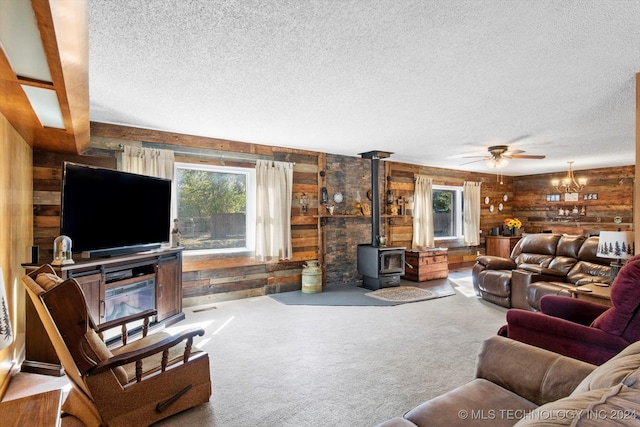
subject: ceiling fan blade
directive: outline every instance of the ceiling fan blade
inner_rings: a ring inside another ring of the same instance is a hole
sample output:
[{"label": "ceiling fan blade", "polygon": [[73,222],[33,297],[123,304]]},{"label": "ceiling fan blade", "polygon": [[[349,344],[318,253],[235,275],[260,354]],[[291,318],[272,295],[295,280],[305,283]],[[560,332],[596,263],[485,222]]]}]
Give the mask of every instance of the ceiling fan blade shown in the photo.
[{"label": "ceiling fan blade", "polygon": [[462,156],[459,158],[478,158],[487,159],[491,158],[491,156],[481,155],[471,155],[467,156]]},{"label": "ceiling fan blade", "polygon": [[513,155],[525,153],[525,151],[523,150],[510,150],[504,153],[503,152],[503,156],[513,156]]},{"label": "ceiling fan blade", "polygon": [[508,156],[508,157],[516,159],[543,159],[547,156],[543,155],[528,155],[514,154],[516,155],[512,155]]},{"label": "ceiling fan blade", "polygon": [[[485,157],[483,158],[459,164],[461,165],[459,166],[465,165],[482,161],[488,160],[489,159]],[[476,157],[478,156],[473,156]]]}]

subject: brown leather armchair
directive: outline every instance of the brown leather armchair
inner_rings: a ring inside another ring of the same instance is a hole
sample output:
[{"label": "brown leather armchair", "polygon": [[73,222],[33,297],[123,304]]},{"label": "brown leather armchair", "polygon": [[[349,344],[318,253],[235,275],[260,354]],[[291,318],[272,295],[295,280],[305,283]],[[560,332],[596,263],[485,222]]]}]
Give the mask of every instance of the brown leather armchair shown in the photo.
[{"label": "brown leather armchair", "polygon": [[[62,407],[64,412],[78,419],[87,426],[146,426],[184,410],[208,401],[211,394],[211,386],[208,355],[204,352],[191,350],[193,338],[204,333],[203,329],[194,329],[174,336],[161,332],[147,335],[149,317],[155,315],[154,310],[123,318],[97,327],[91,318],[81,289],[74,279],[64,281],[56,276],[52,266],[45,265],[23,277],[23,283],[63,366],[72,388]],[[101,338],[106,329],[115,327],[121,328],[122,345],[114,348],[107,346]],[[144,319],[141,338],[127,343],[127,322]]]},{"label": "brown leather armchair", "polygon": [[637,425],[640,408],[640,343],[632,344],[606,363],[597,367],[593,365],[546,350],[502,337],[491,337],[484,342],[477,360],[475,378],[469,382],[446,393],[431,399],[410,410],[402,416],[398,416],[382,423],[377,427],[425,427],[429,426],[464,427],[476,426],[489,427],[515,426],[519,427],[606,426]]}]

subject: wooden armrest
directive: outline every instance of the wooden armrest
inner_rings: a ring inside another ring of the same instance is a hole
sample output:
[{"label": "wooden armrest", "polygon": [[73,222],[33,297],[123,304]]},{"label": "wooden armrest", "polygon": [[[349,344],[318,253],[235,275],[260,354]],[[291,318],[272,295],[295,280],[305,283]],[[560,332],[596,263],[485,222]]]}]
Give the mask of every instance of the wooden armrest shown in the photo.
[{"label": "wooden armrest", "polygon": [[157,309],[149,309],[135,314],[120,318],[94,326],[97,333],[101,333],[105,331],[116,327],[120,327],[123,325],[134,321],[141,320],[152,317],[157,315]]},{"label": "wooden armrest", "polygon": [[191,342],[195,336],[203,336],[205,331],[201,328],[197,328],[185,331],[177,335],[168,337],[162,340],[143,348],[128,352],[122,353],[100,362],[86,372],[90,375],[96,374],[107,371],[113,368],[135,362],[138,362],[145,358],[161,352],[164,352],[178,344],[186,340],[187,344],[185,351],[185,361],[190,353]]}]

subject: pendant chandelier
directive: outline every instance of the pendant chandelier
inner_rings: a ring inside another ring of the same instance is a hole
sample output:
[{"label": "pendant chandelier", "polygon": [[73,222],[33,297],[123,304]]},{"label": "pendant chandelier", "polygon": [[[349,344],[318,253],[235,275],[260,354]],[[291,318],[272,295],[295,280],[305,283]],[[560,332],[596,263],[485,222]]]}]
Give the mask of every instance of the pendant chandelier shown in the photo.
[{"label": "pendant chandelier", "polygon": [[569,161],[569,169],[566,177],[561,180],[555,179],[552,180],[551,183],[559,193],[578,193],[583,189],[587,182],[587,178],[580,178],[576,180],[572,167],[573,161]]}]

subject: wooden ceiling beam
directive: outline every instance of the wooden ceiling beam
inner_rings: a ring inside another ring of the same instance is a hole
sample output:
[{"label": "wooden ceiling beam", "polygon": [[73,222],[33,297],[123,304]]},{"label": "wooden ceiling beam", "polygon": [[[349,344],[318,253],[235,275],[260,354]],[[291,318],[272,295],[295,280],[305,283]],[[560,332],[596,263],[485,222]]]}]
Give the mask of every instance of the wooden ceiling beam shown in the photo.
[{"label": "wooden ceiling beam", "polygon": [[[0,100],[0,111],[33,149],[77,154],[89,149],[88,42],[88,18],[86,0],[32,0],[32,4],[53,81],[52,85],[17,77],[4,53],[0,53],[0,91],[5,95]],[[43,127],[40,123],[20,85],[24,84],[37,87],[45,87],[55,90],[64,122],[65,130]]]}]

